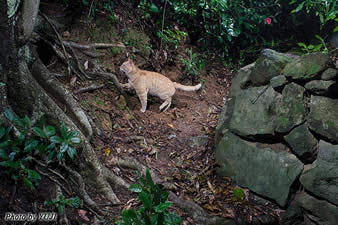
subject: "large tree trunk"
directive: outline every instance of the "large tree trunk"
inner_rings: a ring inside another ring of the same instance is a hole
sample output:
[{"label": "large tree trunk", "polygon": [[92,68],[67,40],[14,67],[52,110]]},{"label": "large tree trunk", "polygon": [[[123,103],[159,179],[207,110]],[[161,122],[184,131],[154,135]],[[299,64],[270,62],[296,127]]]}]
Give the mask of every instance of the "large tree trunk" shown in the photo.
[{"label": "large tree trunk", "polygon": [[[9,108],[15,113],[21,116],[27,115],[36,120],[42,112],[46,113],[46,118],[50,124],[59,125],[63,123],[71,129],[79,131],[82,141],[79,152],[79,157],[75,159],[72,167],[68,167],[70,173],[78,183],[78,193],[93,210],[100,212],[94,201],[90,199],[85,190],[84,186],[87,182],[95,186],[94,188],[103,193],[107,199],[114,203],[119,203],[119,200],[113,191],[111,183],[117,184],[127,189],[128,184],[121,179],[117,177],[109,170],[100,163],[92,147],[89,143],[92,135],[92,130],[88,118],[70,92],[66,90],[60,82],[50,74],[48,70],[39,58],[35,50],[37,48],[30,41],[37,15],[39,3],[39,0],[25,0],[19,17],[14,16],[10,18],[7,17],[7,0],[0,0],[0,7],[0,82],[0,113],[2,114],[5,108]],[[14,23],[15,18],[20,19]],[[85,182],[81,179],[85,176]]]}]

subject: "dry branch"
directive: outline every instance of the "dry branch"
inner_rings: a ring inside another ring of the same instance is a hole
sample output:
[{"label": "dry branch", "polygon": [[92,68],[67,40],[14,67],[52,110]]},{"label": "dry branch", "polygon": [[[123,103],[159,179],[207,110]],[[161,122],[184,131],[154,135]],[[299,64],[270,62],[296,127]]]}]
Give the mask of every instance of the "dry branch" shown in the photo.
[{"label": "dry branch", "polygon": [[74,42],[68,41],[63,41],[63,44],[68,47],[73,47],[79,49],[85,50],[96,49],[104,49],[113,47],[117,47],[126,48],[126,46],[124,44],[120,43],[116,44],[106,43],[94,43],[85,45],[83,44],[79,44]]}]

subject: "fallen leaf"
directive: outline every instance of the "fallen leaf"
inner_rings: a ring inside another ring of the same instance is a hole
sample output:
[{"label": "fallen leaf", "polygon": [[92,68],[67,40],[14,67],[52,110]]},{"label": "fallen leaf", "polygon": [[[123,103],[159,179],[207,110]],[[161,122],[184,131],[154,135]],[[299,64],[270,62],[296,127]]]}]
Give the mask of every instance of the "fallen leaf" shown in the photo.
[{"label": "fallen leaf", "polygon": [[74,76],[70,79],[70,85],[73,86],[75,85],[77,78],[78,77]]},{"label": "fallen leaf", "polygon": [[81,210],[78,210],[78,214],[80,218],[88,222],[91,220],[86,216],[87,211],[83,210],[79,209]]},{"label": "fallen leaf", "polygon": [[170,123],[168,123],[168,126],[172,128],[173,129],[174,129],[174,125]]},{"label": "fallen leaf", "polygon": [[104,151],[106,156],[109,156],[111,152],[110,148],[105,148]]}]

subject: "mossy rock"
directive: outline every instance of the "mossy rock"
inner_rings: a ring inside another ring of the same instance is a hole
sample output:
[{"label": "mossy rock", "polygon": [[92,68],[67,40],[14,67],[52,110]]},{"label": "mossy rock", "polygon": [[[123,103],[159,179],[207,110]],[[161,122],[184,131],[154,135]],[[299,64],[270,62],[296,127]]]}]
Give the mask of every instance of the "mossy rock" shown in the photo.
[{"label": "mossy rock", "polygon": [[329,57],[327,54],[319,53],[313,53],[311,54],[305,55],[301,57],[294,60],[286,65],[283,72],[286,77],[291,77],[292,79],[301,80],[310,80],[314,78],[318,73],[326,69],[328,61],[329,61]]}]

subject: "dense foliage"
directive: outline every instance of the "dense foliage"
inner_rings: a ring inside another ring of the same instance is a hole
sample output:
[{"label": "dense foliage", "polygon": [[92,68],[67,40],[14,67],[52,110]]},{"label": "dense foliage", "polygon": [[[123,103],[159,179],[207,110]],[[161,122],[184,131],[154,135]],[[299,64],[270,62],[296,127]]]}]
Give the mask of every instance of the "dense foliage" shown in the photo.
[{"label": "dense foliage", "polygon": [[72,160],[76,153],[75,145],[80,143],[81,139],[78,137],[79,133],[74,131],[70,131],[62,124],[60,128],[60,136],[56,134],[57,130],[54,126],[46,125],[43,117],[34,125],[30,118],[26,116],[22,118],[13,115],[10,111],[6,109],[4,115],[10,124],[7,126],[2,122],[0,120],[0,175],[4,174],[11,178],[16,183],[22,182],[27,186],[32,189],[37,185],[41,175],[35,170],[31,168],[34,157],[45,158],[49,161],[60,161],[65,159],[66,153]]},{"label": "dense foliage", "polygon": [[[203,49],[222,54],[227,59],[245,60],[257,55],[257,51],[263,48],[271,48],[281,51],[289,50],[300,42],[306,45],[313,45],[322,43],[315,35],[319,36],[326,41],[329,34],[337,30],[337,4],[335,0],[268,0],[264,1],[250,0],[196,0],[192,1],[180,0],[132,0],[127,2],[132,5],[137,10],[141,20],[146,21],[154,26],[153,34],[159,41],[166,49],[176,49],[180,41],[188,35],[193,45],[197,45]],[[102,8],[111,14],[112,21],[116,22],[114,11],[118,5],[124,5],[128,3],[115,0],[104,0],[102,1],[93,1],[90,9],[93,16],[95,15],[95,7]],[[82,0],[83,5],[90,6],[90,1]]]}]

